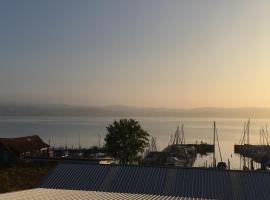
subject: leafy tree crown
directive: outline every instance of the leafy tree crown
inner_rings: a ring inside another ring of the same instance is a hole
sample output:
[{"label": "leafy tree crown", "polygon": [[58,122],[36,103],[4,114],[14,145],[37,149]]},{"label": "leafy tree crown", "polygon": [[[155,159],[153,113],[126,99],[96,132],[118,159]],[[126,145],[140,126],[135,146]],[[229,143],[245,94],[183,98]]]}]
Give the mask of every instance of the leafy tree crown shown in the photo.
[{"label": "leafy tree crown", "polygon": [[105,142],[106,142],[105,146],[110,154],[115,158],[119,160],[121,164],[126,164],[138,160],[138,153],[143,153],[144,149],[150,144],[148,139],[149,135],[146,131],[142,129],[138,121],[131,119],[120,119],[119,121],[115,121],[107,127],[107,134],[105,138]]}]

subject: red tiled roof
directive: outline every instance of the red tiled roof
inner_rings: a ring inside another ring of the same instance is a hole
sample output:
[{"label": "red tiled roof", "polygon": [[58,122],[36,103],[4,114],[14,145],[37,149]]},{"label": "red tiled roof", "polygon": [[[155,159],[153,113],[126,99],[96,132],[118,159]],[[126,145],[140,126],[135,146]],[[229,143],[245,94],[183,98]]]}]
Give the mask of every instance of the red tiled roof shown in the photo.
[{"label": "red tiled roof", "polygon": [[30,136],[15,138],[0,138],[0,144],[2,144],[12,151],[16,154],[24,153],[30,151],[39,150],[43,148],[48,148],[49,146],[49,145],[42,141],[42,140],[39,136],[35,135],[31,136]]}]

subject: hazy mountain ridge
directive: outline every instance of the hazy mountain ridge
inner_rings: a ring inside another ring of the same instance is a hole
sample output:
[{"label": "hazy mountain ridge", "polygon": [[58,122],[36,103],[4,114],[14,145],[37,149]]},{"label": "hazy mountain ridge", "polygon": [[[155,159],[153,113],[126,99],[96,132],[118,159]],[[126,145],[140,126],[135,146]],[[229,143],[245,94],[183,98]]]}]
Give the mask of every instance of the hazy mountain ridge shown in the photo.
[{"label": "hazy mountain ridge", "polygon": [[0,116],[112,116],[127,117],[138,116],[161,117],[222,117],[249,118],[247,117],[256,118],[270,118],[270,108],[229,108],[207,107],[187,109],[156,108],[139,107],[125,106],[102,106],[98,107],[92,106],[83,106],[61,105],[53,105],[21,104],[0,104]]}]

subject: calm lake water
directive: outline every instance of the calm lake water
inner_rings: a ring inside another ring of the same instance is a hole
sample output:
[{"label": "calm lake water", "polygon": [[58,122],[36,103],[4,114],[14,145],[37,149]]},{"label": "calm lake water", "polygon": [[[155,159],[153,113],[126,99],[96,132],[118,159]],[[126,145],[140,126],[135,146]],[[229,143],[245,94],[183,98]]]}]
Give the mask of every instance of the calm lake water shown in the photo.
[{"label": "calm lake water", "polygon": [[[106,126],[116,120],[121,119],[117,117],[0,117],[0,137],[16,137],[37,134],[46,142],[50,140],[52,146],[64,146],[67,139],[68,147],[78,147],[80,139],[81,146],[88,147],[98,145],[98,132],[103,139],[106,133]],[[157,141],[158,149],[161,150],[169,143],[171,135],[175,133],[177,126],[184,123],[184,129],[186,141],[188,143],[194,143],[194,141],[212,143],[213,137],[213,121],[216,120],[222,155],[224,161],[230,160],[231,164],[231,168],[239,169],[240,164],[239,157],[233,154],[233,145],[239,142],[243,129],[244,124],[247,119],[221,118],[211,119],[213,118],[196,118],[144,117],[132,117],[140,122],[142,127],[148,131],[151,136],[157,137]],[[262,125],[270,124],[270,119],[252,119],[250,129],[250,141],[254,144],[259,144],[259,130]],[[202,166],[205,161],[209,164],[211,163],[211,155],[196,159],[195,166]],[[220,160],[218,152],[217,155],[217,161]]]}]

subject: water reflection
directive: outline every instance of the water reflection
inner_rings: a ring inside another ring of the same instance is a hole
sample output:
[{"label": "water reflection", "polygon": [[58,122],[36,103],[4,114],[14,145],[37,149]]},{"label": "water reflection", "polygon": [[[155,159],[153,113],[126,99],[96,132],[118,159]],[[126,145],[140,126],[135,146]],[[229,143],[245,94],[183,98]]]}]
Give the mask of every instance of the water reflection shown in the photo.
[{"label": "water reflection", "polygon": [[[104,137],[106,133],[106,126],[114,120],[121,119],[118,117],[0,117],[0,137],[18,137],[28,135],[38,134],[43,140],[47,142],[50,140],[53,146],[65,146],[67,142],[67,147],[78,147],[78,135],[80,135],[81,145],[83,147],[98,146],[98,139],[97,134],[100,133],[101,137]],[[185,135],[186,143],[194,144],[202,141],[211,144],[213,140],[213,121],[217,121],[217,126],[219,133],[220,147],[222,152],[223,160],[226,161],[229,159],[231,163],[231,168],[239,170],[240,164],[239,156],[234,154],[234,144],[237,144],[241,136],[246,119],[222,118],[189,118],[143,117],[132,117],[140,122],[142,127],[148,131],[150,135],[157,138],[157,147],[160,152],[163,149],[168,145],[172,133],[174,133],[177,126],[183,123],[185,126]],[[260,144],[260,129],[262,124],[270,124],[270,119],[252,119],[250,127],[250,143],[255,144]],[[202,156],[198,155],[194,163],[194,166],[203,166],[212,163],[212,154]],[[221,161],[220,160],[219,156],[217,156],[217,162]]]}]

